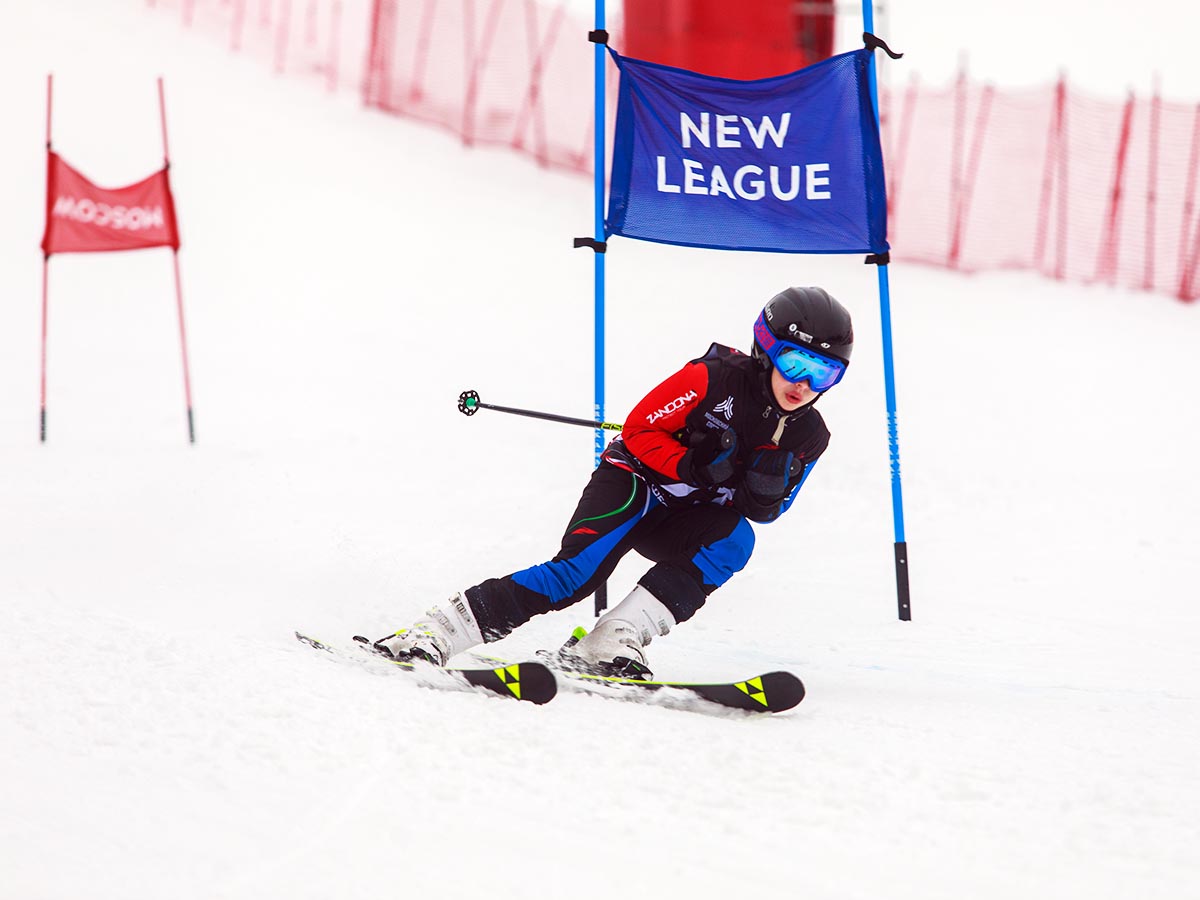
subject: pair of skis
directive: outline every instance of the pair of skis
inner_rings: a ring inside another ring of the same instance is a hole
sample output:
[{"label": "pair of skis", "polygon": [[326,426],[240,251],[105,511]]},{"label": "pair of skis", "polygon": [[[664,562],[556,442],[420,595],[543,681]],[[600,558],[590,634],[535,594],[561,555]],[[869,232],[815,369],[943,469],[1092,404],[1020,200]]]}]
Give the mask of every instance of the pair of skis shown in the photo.
[{"label": "pair of skis", "polygon": [[[385,660],[397,669],[415,675],[426,686],[479,691],[531,703],[545,704],[556,696],[560,682],[572,690],[675,708],[700,709],[712,707],[755,713],[777,713],[793,708],[804,698],[805,690],[799,678],[787,671],[770,672],[740,681],[709,683],[688,683],[639,680],[592,675],[552,669],[540,662],[510,662],[482,659],[477,667],[438,667],[420,663]],[[353,655],[296,631],[296,638],[307,646],[347,658]]]}]

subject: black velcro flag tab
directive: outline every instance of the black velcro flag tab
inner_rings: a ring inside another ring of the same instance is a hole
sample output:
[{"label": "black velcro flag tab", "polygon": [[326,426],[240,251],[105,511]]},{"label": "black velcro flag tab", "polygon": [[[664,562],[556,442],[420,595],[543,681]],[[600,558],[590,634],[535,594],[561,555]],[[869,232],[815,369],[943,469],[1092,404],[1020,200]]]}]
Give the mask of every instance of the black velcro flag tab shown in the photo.
[{"label": "black velcro flag tab", "polygon": [[588,247],[599,253],[606,253],[607,242],[599,241],[589,237],[578,237],[574,239],[573,248]]},{"label": "black velcro flag tab", "polygon": [[882,49],[891,59],[899,59],[903,57],[902,53],[894,53],[883,40],[870,32],[863,32],[863,38],[864,44],[868,50]]}]

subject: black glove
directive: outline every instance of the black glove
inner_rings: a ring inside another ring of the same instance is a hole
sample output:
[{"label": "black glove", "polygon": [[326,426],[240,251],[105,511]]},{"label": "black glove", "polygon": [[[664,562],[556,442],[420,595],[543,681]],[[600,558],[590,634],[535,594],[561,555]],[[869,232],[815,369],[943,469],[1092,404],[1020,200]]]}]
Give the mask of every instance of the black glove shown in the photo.
[{"label": "black glove", "polygon": [[757,449],[750,459],[743,477],[743,487],[751,493],[754,499],[762,503],[775,503],[784,498],[789,490],[789,479],[799,472],[799,466],[791,452],[775,447]]},{"label": "black glove", "polygon": [[720,484],[730,479],[735,472],[736,435],[733,428],[721,430],[706,430],[704,434],[692,438],[693,447],[688,452],[691,482],[701,486],[709,487]]}]

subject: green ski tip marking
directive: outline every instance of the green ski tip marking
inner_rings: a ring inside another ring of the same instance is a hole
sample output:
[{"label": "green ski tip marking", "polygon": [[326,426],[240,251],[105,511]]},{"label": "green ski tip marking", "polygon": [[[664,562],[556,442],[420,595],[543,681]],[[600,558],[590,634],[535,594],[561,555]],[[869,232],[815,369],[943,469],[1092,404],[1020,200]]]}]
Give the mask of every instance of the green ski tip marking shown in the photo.
[{"label": "green ski tip marking", "polygon": [[581,640],[588,634],[587,629],[582,626],[577,626],[572,633],[572,637],[577,640]]}]

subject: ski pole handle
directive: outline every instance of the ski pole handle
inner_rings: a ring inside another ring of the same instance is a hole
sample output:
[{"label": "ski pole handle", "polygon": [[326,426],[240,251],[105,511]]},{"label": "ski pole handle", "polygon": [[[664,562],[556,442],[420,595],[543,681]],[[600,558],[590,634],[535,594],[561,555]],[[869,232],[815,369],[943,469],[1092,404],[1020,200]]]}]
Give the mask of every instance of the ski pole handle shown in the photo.
[{"label": "ski pole handle", "polygon": [[566,424],[578,425],[590,428],[614,431],[622,431],[623,424],[570,417],[549,413],[494,405],[481,402],[477,391],[467,390],[460,394],[458,405],[459,411],[468,416],[474,415],[479,409],[484,409]]}]

